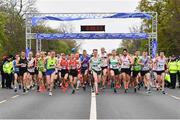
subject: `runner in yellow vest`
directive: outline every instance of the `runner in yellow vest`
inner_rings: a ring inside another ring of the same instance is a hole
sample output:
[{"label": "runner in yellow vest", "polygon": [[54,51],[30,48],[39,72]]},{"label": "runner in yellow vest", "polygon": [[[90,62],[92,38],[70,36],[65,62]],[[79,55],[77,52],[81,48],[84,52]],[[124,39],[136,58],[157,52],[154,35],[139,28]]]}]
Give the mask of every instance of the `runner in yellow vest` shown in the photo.
[{"label": "runner in yellow vest", "polygon": [[54,86],[55,72],[56,67],[57,65],[57,61],[55,57],[55,53],[56,52],[52,51],[50,56],[51,57],[47,58],[46,63],[46,81],[48,85],[49,92],[49,96],[52,96],[52,90]]}]

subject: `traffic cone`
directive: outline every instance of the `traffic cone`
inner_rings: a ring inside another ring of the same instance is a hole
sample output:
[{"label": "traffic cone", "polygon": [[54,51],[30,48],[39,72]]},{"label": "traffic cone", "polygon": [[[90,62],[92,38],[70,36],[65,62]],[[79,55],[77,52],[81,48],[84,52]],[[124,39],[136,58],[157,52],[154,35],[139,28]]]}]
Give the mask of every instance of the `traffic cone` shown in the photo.
[{"label": "traffic cone", "polygon": [[69,85],[68,82],[65,82],[65,86],[67,89]]},{"label": "traffic cone", "polygon": [[44,85],[41,85],[39,89],[39,91],[43,93],[44,91],[45,93],[46,89]]},{"label": "traffic cone", "polygon": [[63,83],[60,89],[64,92],[66,92],[67,89],[65,83]]},{"label": "traffic cone", "polygon": [[116,85],[117,90],[118,88],[119,90],[121,86],[118,82]]},{"label": "traffic cone", "polygon": [[62,90],[65,94],[66,90],[66,89],[63,85]]}]

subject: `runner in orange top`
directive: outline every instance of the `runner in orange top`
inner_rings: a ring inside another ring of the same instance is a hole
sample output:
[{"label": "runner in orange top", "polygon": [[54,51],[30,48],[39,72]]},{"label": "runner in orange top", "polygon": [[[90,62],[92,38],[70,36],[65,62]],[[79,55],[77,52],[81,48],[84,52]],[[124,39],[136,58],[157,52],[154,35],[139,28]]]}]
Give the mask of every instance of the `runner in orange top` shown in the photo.
[{"label": "runner in orange top", "polygon": [[69,67],[69,72],[70,70],[69,76],[71,85],[73,90],[72,93],[73,95],[75,92],[75,85],[77,82],[78,72],[79,66],[80,68],[79,61],[78,62],[76,56],[73,55],[75,54],[71,54],[69,64],[68,63]]},{"label": "runner in orange top", "polygon": [[59,66],[61,74],[61,78],[62,82],[61,80],[62,88],[67,88],[68,86],[67,80],[68,76],[68,71],[69,73],[68,68],[68,61],[65,54],[62,54],[62,58],[59,62]]}]

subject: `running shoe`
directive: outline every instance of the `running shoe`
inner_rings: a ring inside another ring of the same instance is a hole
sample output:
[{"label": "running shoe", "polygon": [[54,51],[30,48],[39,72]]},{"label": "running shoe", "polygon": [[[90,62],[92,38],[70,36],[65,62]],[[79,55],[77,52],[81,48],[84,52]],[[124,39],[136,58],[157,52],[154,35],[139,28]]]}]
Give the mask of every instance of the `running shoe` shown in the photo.
[{"label": "running shoe", "polygon": [[134,90],[135,94],[137,91],[137,89],[135,87]]},{"label": "running shoe", "polygon": [[15,94],[17,92],[17,88],[15,88],[14,90]]},{"label": "running shoe", "polygon": [[161,92],[164,94],[166,94],[166,92],[164,91]]},{"label": "running shoe", "polygon": [[27,93],[26,92],[26,89],[23,88],[23,94]]},{"label": "running shoe", "polygon": [[151,92],[151,90],[147,90],[147,92],[145,93],[150,94]]},{"label": "running shoe", "polygon": [[91,90],[93,92],[95,92],[93,87]]},{"label": "running shoe", "polygon": [[52,96],[52,92],[49,92],[49,96]]},{"label": "running shoe", "polygon": [[27,89],[25,93],[28,93],[29,91]]},{"label": "running shoe", "polygon": [[21,85],[19,85],[19,90],[21,90]]},{"label": "running shoe", "polygon": [[143,87],[147,90],[147,86]]},{"label": "running shoe", "polygon": [[139,82],[138,85],[138,90],[140,90],[141,86]]},{"label": "running shoe", "polygon": [[75,92],[75,90],[73,88],[72,94],[76,93]]},{"label": "running shoe", "polygon": [[157,91],[159,91],[159,88],[156,88]]},{"label": "running shoe", "polygon": [[115,87],[114,89],[114,93],[117,93],[117,91]]},{"label": "running shoe", "polygon": [[83,90],[86,91],[86,87],[87,86],[83,85]]},{"label": "running shoe", "polygon": [[125,93],[129,92],[128,91],[128,89],[125,89]]},{"label": "running shoe", "polygon": [[37,86],[37,92],[39,92],[39,86]]}]

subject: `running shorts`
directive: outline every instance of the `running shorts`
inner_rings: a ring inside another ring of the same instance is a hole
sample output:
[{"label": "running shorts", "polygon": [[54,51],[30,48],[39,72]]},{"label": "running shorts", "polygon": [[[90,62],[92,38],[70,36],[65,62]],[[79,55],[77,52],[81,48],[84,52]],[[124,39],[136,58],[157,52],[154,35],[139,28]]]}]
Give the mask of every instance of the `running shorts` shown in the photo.
[{"label": "running shorts", "polygon": [[34,72],[29,72],[29,71],[27,72],[31,75],[34,75],[36,73]]},{"label": "running shorts", "polygon": [[115,75],[119,75],[120,73],[119,69],[109,69],[115,72],[114,73]]},{"label": "running shorts", "polygon": [[121,73],[125,73],[129,75],[131,75],[131,69],[129,68],[121,68]]},{"label": "running shorts", "polygon": [[20,76],[20,72],[16,72],[18,71],[14,72],[14,74],[18,74],[16,75]]},{"label": "running shorts", "polygon": [[78,75],[78,70],[76,69],[71,69],[69,75],[74,76],[72,77],[77,77]]},{"label": "running shorts", "polygon": [[35,69],[35,74],[38,75],[38,70],[36,66]]},{"label": "running shorts", "polygon": [[68,75],[68,70],[66,69],[61,69],[60,73],[61,71],[61,77],[64,78],[67,73]]},{"label": "running shorts", "polygon": [[50,75],[54,73],[55,71],[55,69],[48,69],[47,68],[46,75]]},{"label": "running shorts", "polygon": [[102,71],[103,76],[104,75],[103,71],[104,69],[108,69],[108,66],[104,66],[106,67],[101,67]]},{"label": "running shorts", "polygon": [[133,77],[137,77],[140,72],[141,71],[133,71]]},{"label": "running shorts", "polygon": [[25,75],[23,74],[27,72],[27,70],[20,70],[19,75],[21,76]]},{"label": "running shorts", "polygon": [[99,71],[94,70],[92,71],[98,74],[96,75],[101,75],[101,71]]},{"label": "running shorts", "polygon": [[81,74],[84,75],[86,70],[88,70],[88,67],[82,67],[81,70]]},{"label": "running shorts", "polygon": [[160,75],[165,72],[164,70],[162,71],[156,71],[157,75]]},{"label": "running shorts", "polygon": [[149,70],[147,71],[141,71],[141,75],[143,76],[147,74],[148,72],[149,74]]}]

